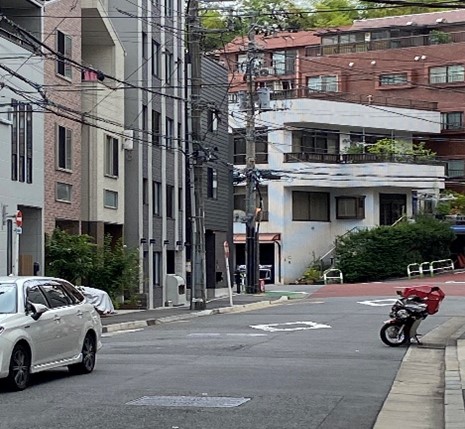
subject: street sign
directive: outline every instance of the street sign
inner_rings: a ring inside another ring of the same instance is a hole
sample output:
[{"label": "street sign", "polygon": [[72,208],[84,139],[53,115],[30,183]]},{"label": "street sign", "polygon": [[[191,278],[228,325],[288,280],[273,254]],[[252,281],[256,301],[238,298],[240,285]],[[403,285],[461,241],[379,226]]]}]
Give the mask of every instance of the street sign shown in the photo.
[{"label": "street sign", "polygon": [[16,215],[15,222],[17,227],[21,228],[23,223],[22,213],[19,209],[16,213]]}]

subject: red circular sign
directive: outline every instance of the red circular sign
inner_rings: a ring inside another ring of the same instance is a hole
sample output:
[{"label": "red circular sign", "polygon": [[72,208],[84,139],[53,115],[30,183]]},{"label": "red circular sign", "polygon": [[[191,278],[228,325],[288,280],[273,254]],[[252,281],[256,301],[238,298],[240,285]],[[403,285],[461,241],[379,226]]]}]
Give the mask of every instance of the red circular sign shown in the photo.
[{"label": "red circular sign", "polygon": [[15,220],[16,224],[18,227],[22,227],[23,220],[22,216],[22,213],[19,209],[16,214],[16,218]]}]

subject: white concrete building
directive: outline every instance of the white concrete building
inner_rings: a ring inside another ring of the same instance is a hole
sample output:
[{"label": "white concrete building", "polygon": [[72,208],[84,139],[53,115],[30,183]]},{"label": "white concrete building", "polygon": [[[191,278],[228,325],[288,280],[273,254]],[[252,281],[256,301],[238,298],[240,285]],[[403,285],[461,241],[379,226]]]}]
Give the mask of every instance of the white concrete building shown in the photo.
[{"label": "white concrete building", "polygon": [[[356,227],[369,227],[392,224],[403,215],[411,216],[416,209],[415,199],[418,192],[438,193],[444,186],[444,166],[438,162],[409,158],[387,159],[367,153],[348,155],[347,148],[362,141],[366,145],[386,137],[411,142],[414,135],[440,133],[440,113],[432,110],[419,110],[314,99],[295,99],[271,102],[272,110],[262,111],[255,117],[257,170],[270,170],[280,180],[263,180],[260,186],[263,202],[263,219],[259,226],[260,246],[260,263],[273,265],[272,280],[276,283],[290,283],[301,277],[307,267],[330,252],[337,237]],[[230,104],[230,124],[234,138],[234,152],[236,168],[245,168],[245,112],[239,110],[238,104]],[[245,224],[241,222],[241,212],[245,207],[245,186],[238,185],[235,192],[235,234],[236,264],[244,264]]]},{"label": "white concrete building", "polygon": [[[43,273],[44,256],[43,251],[44,243],[43,232],[44,180],[43,170],[44,156],[44,128],[43,113],[37,106],[43,98],[38,89],[43,83],[43,59],[34,40],[27,37],[14,26],[17,24],[40,39],[42,34],[42,7],[40,2],[23,0],[6,0],[1,3],[2,14],[6,17],[0,19],[0,145],[2,149],[0,160],[0,213],[2,218],[0,224],[0,275],[7,275],[13,272],[25,274]],[[15,216],[18,210],[22,212],[23,221],[22,230],[16,227]],[[15,254],[15,249],[19,239],[19,258]]]},{"label": "white concrete building", "polygon": [[124,92],[119,82],[105,78],[92,70],[97,70],[102,73],[122,81],[124,77],[125,51],[108,16],[108,4],[99,0],[82,0],[82,59],[84,64],[90,67],[89,71],[84,71],[82,78],[82,109],[87,116],[83,119],[93,125],[82,125],[82,184],[81,191],[82,199],[81,208],[82,230],[95,238],[97,243],[102,244],[105,235],[109,234],[115,240],[123,237],[123,230],[125,211],[125,155],[131,152],[133,142],[131,138],[126,139],[124,130],[125,112]]}]

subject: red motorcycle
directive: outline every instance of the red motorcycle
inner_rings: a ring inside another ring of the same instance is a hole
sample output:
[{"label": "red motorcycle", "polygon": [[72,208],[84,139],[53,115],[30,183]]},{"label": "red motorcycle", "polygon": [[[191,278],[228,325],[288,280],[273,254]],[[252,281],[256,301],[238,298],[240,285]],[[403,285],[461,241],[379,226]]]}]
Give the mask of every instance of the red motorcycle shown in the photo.
[{"label": "red motorcycle", "polygon": [[417,335],[417,330],[421,322],[429,315],[435,314],[438,310],[440,304],[445,296],[444,292],[437,286],[428,286],[409,287],[396,292],[400,297],[391,308],[390,319],[386,321],[381,329],[380,334],[381,340],[388,346],[395,347],[409,343],[413,337],[419,345],[421,343]]}]

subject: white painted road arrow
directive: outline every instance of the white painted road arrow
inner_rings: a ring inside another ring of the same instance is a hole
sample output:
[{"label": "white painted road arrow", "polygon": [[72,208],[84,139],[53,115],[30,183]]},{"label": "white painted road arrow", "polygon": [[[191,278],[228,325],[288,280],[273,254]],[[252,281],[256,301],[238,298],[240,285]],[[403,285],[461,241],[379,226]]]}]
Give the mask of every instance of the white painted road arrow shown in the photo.
[{"label": "white painted road arrow", "polygon": [[329,325],[308,321],[298,321],[296,322],[276,323],[270,324],[250,325],[251,328],[265,331],[270,332],[288,332],[305,330],[326,329],[332,327]]}]

